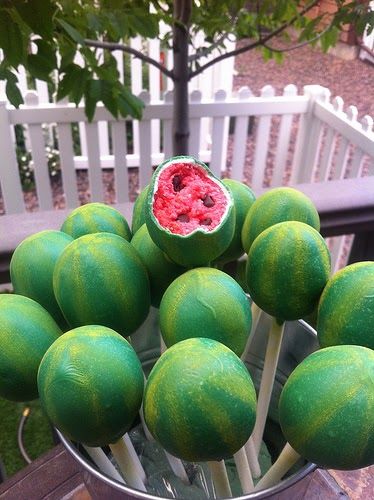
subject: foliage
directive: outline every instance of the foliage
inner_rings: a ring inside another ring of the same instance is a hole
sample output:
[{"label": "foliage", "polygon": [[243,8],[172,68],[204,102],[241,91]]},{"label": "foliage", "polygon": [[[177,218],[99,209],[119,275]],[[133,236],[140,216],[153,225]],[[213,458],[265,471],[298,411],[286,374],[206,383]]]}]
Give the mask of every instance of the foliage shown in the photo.
[{"label": "foliage", "polygon": [[[256,48],[261,49],[265,58],[275,58],[280,61],[284,51],[294,47],[288,37],[287,27],[295,27],[298,33],[297,44],[320,42],[322,49],[326,50],[337,41],[338,33],[350,22],[360,36],[368,24],[371,30],[374,26],[374,12],[368,12],[368,2],[335,0],[337,12],[309,18],[308,14],[318,2],[301,0],[189,0],[184,1],[104,0],[97,2],[90,0],[1,0],[0,5],[0,46],[5,56],[0,66],[0,79],[5,80],[7,97],[13,105],[18,106],[24,101],[18,88],[17,67],[23,64],[31,77],[48,81],[58,100],[67,97],[77,104],[84,98],[87,117],[92,120],[97,102],[102,101],[114,117],[130,115],[140,119],[143,104],[120,82],[115,59],[111,52],[115,47],[141,58],[146,62],[160,66],[159,62],[151,60],[142,52],[133,51],[127,41],[136,34],[146,38],[160,38],[163,44],[172,44],[173,27],[187,23],[186,30],[189,34],[189,43],[193,44],[193,33],[202,30],[206,37],[201,47],[194,47],[194,53],[186,63],[189,67],[189,78],[196,76],[208,66],[202,58],[218,47],[223,53],[209,65],[220,59],[239,52],[225,53],[224,44],[227,37],[234,36],[238,39],[247,39],[240,52]],[[163,69],[166,75],[178,83],[175,71]],[[160,20],[169,28],[163,37],[159,31]],[[279,45],[279,35],[283,36],[284,44]],[[81,57],[82,64],[77,64],[76,55]]]}]

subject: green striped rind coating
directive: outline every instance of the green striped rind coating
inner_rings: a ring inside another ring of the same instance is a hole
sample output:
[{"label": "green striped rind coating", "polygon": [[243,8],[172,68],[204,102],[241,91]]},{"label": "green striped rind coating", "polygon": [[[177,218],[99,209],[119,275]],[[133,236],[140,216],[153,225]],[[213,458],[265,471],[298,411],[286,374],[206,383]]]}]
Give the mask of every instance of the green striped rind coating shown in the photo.
[{"label": "green striped rind coating", "polygon": [[329,277],[330,269],[330,255],[324,240],[318,232],[309,225],[295,221],[289,221],[274,225],[262,232],[253,243],[249,251],[246,272],[246,276],[249,292],[254,302],[267,313],[281,320],[296,320],[312,312],[317,305],[321,294]]},{"label": "green striped rind coating", "polygon": [[323,349],[312,354],[301,363],[290,376],[285,385],[280,398],[279,407],[279,417],[282,430],[290,445],[300,454],[308,460],[326,468],[347,470],[361,468],[374,464],[374,351],[360,346],[336,346]]},{"label": "green striped rind coating", "polygon": [[147,270],[150,282],[151,298],[151,304],[155,307],[159,307],[163,295],[168,286],[180,275],[186,271],[186,269],[172,262],[166,255],[153,241],[149,234],[146,224],[143,224],[141,228],[136,232],[131,242],[141,258]]},{"label": "green striped rind coating", "polygon": [[96,202],[83,205],[73,210],[65,220],[60,230],[70,235],[75,239],[87,234],[93,234],[99,232],[107,232],[115,234],[124,238],[125,240],[130,241],[132,235],[128,224],[125,218],[119,211],[112,207],[101,203]]},{"label": "green striped rind coating", "polygon": [[164,353],[151,371],[144,394],[144,414],[148,428],[157,441],[169,452],[175,456],[188,461],[220,460],[231,456],[243,446],[248,439],[254,426],[256,410],[256,395],[252,381],[244,364],[231,350],[214,340],[203,338],[194,338],[176,344]]},{"label": "green striped rind coating", "polygon": [[137,198],[134,204],[132,218],[132,227],[131,225],[132,234],[134,235],[146,221],[147,200],[149,185],[147,185],[140,193]]},{"label": "green striped rind coating", "polygon": [[13,287],[15,293],[26,296],[35,300],[46,309],[60,326],[64,330],[69,329],[56,300],[53,290],[53,273],[56,262],[63,251],[74,238],[60,231],[46,230],[30,236],[24,240],[17,247],[12,257],[10,264],[10,274]]},{"label": "green striped rind coating", "polygon": [[[179,265],[190,268],[207,265],[219,256],[229,245],[233,237],[235,226],[235,212],[233,200],[227,188],[222,183],[209,169],[203,162],[189,156],[176,156],[159,165],[153,175],[148,192],[146,216],[146,222],[149,233],[154,242],[174,261]],[[164,168],[175,163],[179,163],[184,161],[191,162],[205,171],[208,176],[220,184],[222,190],[228,194],[228,209],[220,224],[214,229],[208,232],[202,229],[198,229],[188,235],[180,235],[172,233],[161,226],[153,214],[153,202],[159,176]]]},{"label": "green striped rind coating", "polygon": [[150,290],[147,272],[138,254],[131,244],[119,236],[108,233],[98,233],[83,236],[73,241],[64,251],[56,263],[53,279],[54,290],[56,298],[64,315],[71,327],[75,327],[93,324],[106,326],[125,336],[134,332],[146,318],[150,305]]},{"label": "green striped rind coating", "polygon": [[252,190],[246,185],[239,181],[231,179],[223,179],[222,182],[230,191],[234,200],[235,212],[235,228],[234,235],[230,244],[223,254],[218,257],[217,261],[221,263],[229,262],[238,259],[244,252],[241,236],[242,232],[242,228],[247,214],[250,208],[256,200],[256,198]]},{"label": "green striped rind coating", "polygon": [[134,350],[126,340],[111,329],[95,325],[91,325],[72,330],[64,335],[52,345],[45,355],[40,365],[38,376],[38,385],[41,403],[48,416],[55,426],[71,439],[92,446],[100,446],[116,442],[132,425],[141,405],[144,385],[144,378],[141,366]]},{"label": "green striped rind coating", "polygon": [[244,292],[238,283],[231,277],[222,271],[211,268],[196,268],[185,273],[179,277],[169,286],[161,300],[160,309],[160,328],[165,344],[169,347],[180,341],[194,337],[204,337],[213,339],[222,343],[228,347],[239,356],[243,353],[251,329],[252,319],[250,304]]},{"label": "green striped rind coating", "polygon": [[23,296],[12,294],[0,294],[0,397],[14,401],[28,401],[38,397],[37,382],[37,372],[43,356],[52,343],[58,339],[62,332],[54,320],[44,308],[32,299]]},{"label": "green striped rind coating", "polygon": [[262,195],[253,203],[246,216],[242,230],[242,240],[243,248],[247,254],[253,242],[260,233],[269,227],[280,222],[289,221],[293,220],[305,223],[319,231],[320,227],[320,222],[318,213],[312,201],[305,195],[296,189],[285,187],[281,187],[272,189]]},{"label": "green striped rind coating", "polygon": [[318,339],[321,347],[350,344],[359,345],[374,349],[374,262],[369,261],[352,264],[337,272],[328,282],[324,290],[319,303],[317,325]]}]

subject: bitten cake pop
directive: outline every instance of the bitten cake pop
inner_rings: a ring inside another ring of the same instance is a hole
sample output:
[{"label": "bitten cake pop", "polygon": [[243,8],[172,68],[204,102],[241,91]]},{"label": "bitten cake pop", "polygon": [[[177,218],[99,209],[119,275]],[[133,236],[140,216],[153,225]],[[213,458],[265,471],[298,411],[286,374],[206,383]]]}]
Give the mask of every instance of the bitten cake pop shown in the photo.
[{"label": "bitten cake pop", "polygon": [[147,270],[150,281],[151,298],[151,302],[154,307],[159,307],[161,299],[165,291],[174,279],[187,270],[171,261],[161,249],[155,244],[150,236],[146,225],[144,223],[139,230],[134,235],[131,242],[141,258],[143,263]]},{"label": "bitten cake pop", "polygon": [[148,275],[144,266],[134,247],[120,236],[108,233],[98,233],[83,236],[73,241],[62,253],[55,266],[53,281],[55,295],[59,305],[65,317],[71,326],[75,327],[93,324],[98,324],[112,328],[119,333],[126,336],[134,332],[146,318],[150,307],[150,292]]},{"label": "bitten cake pop", "polygon": [[100,446],[117,441],[129,429],[141,406],[144,381],[141,365],[134,350],[126,340],[114,331],[103,326],[91,325],[74,329],[64,334],[47,351],[40,365],[38,376],[38,386],[42,405],[51,420],[67,437],[90,446]]},{"label": "bitten cake pop", "polygon": [[228,248],[219,256],[217,260],[219,263],[223,263],[233,261],[243,255],[244,251],[241,236],[243,224],[250,207],[252,206],[256,199],[254,194],[250,187],[239,181],[232,179],[223,179],[222,182],[230,191],[234,200],[235,212],[235,229],[233,238]]},{"label": "bitten cake pop", "polygon": [[205,337],[213,339],[224,344],[240,356],[244,350],[249,335],[252,320],[250,304],[244,292],[235,280],[225,273],[219,270],[211,268],[197,268],[184,273],[171,283],[164,294],[160,306],[160,329],[165,343],[167,347],[186,339],[194,337]]},{"label": "bitten cake pop", "polygon": [[62,329],[66,330],[68,327],[56,300],[53,290],[53,273],[56,262],[63,251],[73,240],[72,237],[60,231],[46,230],[35,234],[28,237],[19,244],[13,254],[10,264],[10,274],[12,283],[15,293],[26,296],[35,300],[49,312]]},{"label": "bitten cake pop", "polygon": [[359,345],[374,349],[374,262],[367,261],[355,263],[344,268],[337,272],[328,282],[321,297],[318,310],[317,328],[318,338],[321,347],[349,344]]},{"label": "bitten cake pop", "polygon": [[308,224],[319,232],[320,226],[320,222],[318,213],[314,205],[310,199],[298,190],[287,187],[281,187],[272,189],[268,191],[257,199],[250,208],[245,219],[242,230],[242,243],[245,251],[248,252],[253,242],[260,233],[269,227],[280,222],[290,221],[292,220],[302,222]]},{"label": "bitten cake pop", "polygon": [[233,237],[235,221],[234,203],[231,194],[221,181],[217,179],[205,164],[194,158],[187,156],[179,156],[170,159],[161,164],[154,173],[148,192],[146,216],[146,223],[151,237],[158,246],[174,261],[180,265],[190,268],[208,264],[219,256],[229,245]]},{"label": "bitten cake pop", "polygon": [[320,234],[309,225],[295,221],[289,221],[274,225],[262,232],[253,243],[249,252],[246,273],[247,282],[250,295],[256,304],[267,313],[283,321],[300,319],[314,310],[329,277],[330,269],[330,255],[325,242]]},{"label": "bitten cake pop", "polygon": [[42,358],[49,347],[58,339],[62,332],[54,320],[44,308],[32,299],[23,296],[12,294],[0,294],[0,397],[15,401],[28,401],[38,397],[37,382],[37,371]]},{"label": "bitten cake pop", "polygon": [[61,226],[61,231],[71,235],[74,239],[87,234],[91,234],[99,232],[107,232],[115,234],[122,237],[130,242],[131,236],[131,232],[128,224],[125,218],[119,211],[112,207],[102,203],[95,202],[86,204],[76,208],[70,213]]},{"label": "bitten cake pop", "polygon": [[217,461],[231,456],[241,448],[249,437],[255,421],[256,397],[253,383],[243,362],[229,349],[221,343],[205,338],[193,338],[178,343],[166,351],[157,362],[151,372],[147,382],[144,397],[144,415],[149,430],[165,449],[175,456],[188,461]]}]

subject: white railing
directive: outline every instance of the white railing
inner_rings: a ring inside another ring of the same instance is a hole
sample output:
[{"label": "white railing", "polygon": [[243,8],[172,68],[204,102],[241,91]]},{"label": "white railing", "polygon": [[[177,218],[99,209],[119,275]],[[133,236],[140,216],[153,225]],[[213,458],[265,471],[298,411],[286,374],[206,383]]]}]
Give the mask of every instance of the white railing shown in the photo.
[{"label": "white railing", "polygon": [[[190,124],[191,130],[189,153],[208,163],[213,171],[220,176],[226,169],[230,177],[248,182],[255,191],[264,186],[276,186],[374,174],[374,135],[372,118],[365,116],[360,123],[357,118],[357,109],[352,105],[344,112],[342,99],[338,97],[331,101],[328,89],[318,86],[306,86],[302,95],[298,95],[295,85],[286,86],[282,95],[276,96],[273,87],[266,85],[259,96],[254,96],[248,88],[242,88],[236,97],[228,96],[224,90],[217,91],[212,99],[203,99],[200,91],[192,91],[190,101]],[[43,132],[43,124],[53,127],[58,140],[62,179],[67,208],[73,208],[79,204],[76,175],[76,169],[88,169],[89,185],[91,201],[103,201],[102,168],[113,168],[117,202],[124,202],[130,199],[128,168],[138,167],[138,189],[142,189],[149,181],[153,167],[172,154],[171,136],[172,122],[171,92],[166,93],[164,100],[152,100],[148,91],[140,94],[146,105],[142,119],[139,123],[139,151],[128,152],[126,120],[115,120],[102,106],[98,107],[92,123],[86,123],[83,106],[76,107],[70,104],[39,103],[36,92],[26,94],[26,105],[14,110],[4,101],[0,103],[0,150],[2,154],[0,165],[0,184],[6,213],[22,213],[25,209],[15,150],[13,127],[20,124],[27,129],[40,210],[53,209],[53,203],[46,154],[46,138]],[[87,147],[87,155],[73,156],[72,123],[83,122]],[[111,148],[103,153],[99,139],[99,123],[109,124]],[[154,120],[159,120],[162,131],[162,143],[158,135],[157,153],[152,146],[155,141],[152,125]],[[230,118],[235,120],[232,135],[227,134],[227,123]],[[206,136],[202,137],[202,119],[207,120]],[[341,245],[333,249],[335,261],[341,251]],[[249,124],[252,130],[248,136]]]}]

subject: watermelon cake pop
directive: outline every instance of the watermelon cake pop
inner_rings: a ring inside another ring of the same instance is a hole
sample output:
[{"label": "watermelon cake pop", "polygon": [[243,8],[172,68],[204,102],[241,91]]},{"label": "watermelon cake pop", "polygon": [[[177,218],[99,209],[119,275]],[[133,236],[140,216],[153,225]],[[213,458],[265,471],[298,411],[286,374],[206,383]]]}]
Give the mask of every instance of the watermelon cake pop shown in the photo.
[{"label": "watermelon cake pop", "polygon": [[149,234],[146,224],[143,224],[139,230],[133,236],[131,243],[138,253],[143,263],[147,270],[150,281],[151,302],[154,307],[159,307],[161,299],[165,291],[174,279],[186,271],[186,269],[171,261],[166,255],[153,241]]},{"label": "watermelon cake pop", "polygon": [[310,226],[304,223],[295,221],[289,221],[276,224],[263,231],[254,241],[249,251],[246,271],[246,275],[249,292],[255,303],[266,312],[282,321],[299,319],[313,311],[328,280],[330,271],[330,255],[325,242],[320,234]]},{"label": "watermelon cake pop", "polygon": [[251,328],[252,318],[250,305],[246,295],[238,283],[231,277],[222,271],[211,268],[196,268],[186,272],[174,280],[163,295],[160,306],[160,328],[165,344],[169,347],[182,340],[193,337],[207,337],[223,343],[239,356],[243,353]]},{"label": "watermelon cake pop", "polygon": [[161,164],[154,173],[148,192],[146,216],[146,222],[150,235],[156,244],[173,260],[180,265],[190,268],[208,264],[219,256],[229,245],[233,237],[235,222],[234,204],[231,194],[221,181],[215,177],[205,164],[190,156],[178,156],[170,159]]},{"label": "watermelon cake pop", "polygon": [[38,397],[37,380],[37,372],[41,361],[46,351],[60,336],[62,332],[54,320],[42,306],[30,298],[14,294],[0,294],[0,397],[14,401],[29,401]]},{"label": "watermelon cake pop", "polygon": [[256,397],[253,383],[243,362],[228,348],[215,340],[204,338],[193,338],[175,344],[160,357],[151,372],[147,382],[144,397],[144,414],[147,426],[154,437],[172,455],[188,461],[217,461],[231,456],[239,450],[248,439],[254,425],[256,408]]},{"label": "watermelon cake pop", "polygon": [[53,286],[53,273],[55,265],[59,257],[67,246],[73,241],[73,238],[64,232],[52,230],[46,230],[34,234],[28,237],[19,244],[12,256],[10,264],[10,274],[13,287],[15,293],[26,296],[35,300],[49,312],[62,329],[66,330],[68,327],[54,295]]},{"label": "watermelon cake pop", "polygon": [[374,463],[374,351],[360,346],[335,346],[320,350],[310,355],[292,372],[283,389],[279,403],[279,417],[282,430],[291,447],[308,460],[326,468],[347,470],[365,467]]},{"label": "watermelon cake pop", "polygon": [[134,350],[126,340],[114,331],[102,326],[90,325],[71,330],[59,338],[48,350],[42,360],[38,374],[38,385],[41,403],[47,414],[55,426],[64,433],[67,437],[90,446],[101,446],[116,442],[131,426],[140,408],[143,392],[144,378],[140,362]]},{"label": "watermelon cake pop", "polygon": [[103,232],[83,236],[73,241],[64,251],[56,263],[53,279],[54,292],[59,305],[71,327],[75,327],[93,324],[97,324],[109,327],[121,334],[127,336],[134,332],[146,318],[150,307],[150,289],[148,276],[145,268],[137,252],[130,243],[118,235]]},{"label": "watermelon cake pop", "polygon": [[113,207],[102,203],[94,202],[77,207],[69,214],[61,226],[61,230],[71,236],[75,239],[86,234],[91,234],[99,232],[107,232],[115,234],[122,237],[130,242],[131,236],[131,232],[128,223],[122,214]]},{"label": "watermelon cake pop", "polygon": [[317,327],[318,339],[321,347],[350,344],[359,345],[374,349],[374,262],[357,262],[340,270],[329,280],[321,296],[318,310]]},{"label": "watermelon cake pop", "polygon": [[253,242],[260,233],[269,227],[275,224],[286,221],[298,221],[309,225],[318,231],[320,228],[320,222],[318,213],[312,201],[306,195],[295,189],[287,187],[280,187],[269,190],[258,198],[250,208],[246,216],[242,229],[242,242],[245,252],[248,253]]}]

